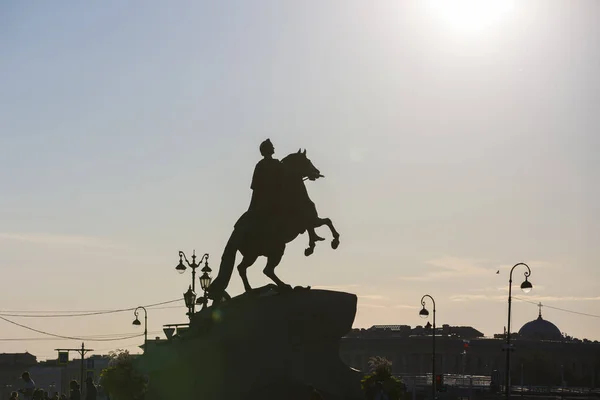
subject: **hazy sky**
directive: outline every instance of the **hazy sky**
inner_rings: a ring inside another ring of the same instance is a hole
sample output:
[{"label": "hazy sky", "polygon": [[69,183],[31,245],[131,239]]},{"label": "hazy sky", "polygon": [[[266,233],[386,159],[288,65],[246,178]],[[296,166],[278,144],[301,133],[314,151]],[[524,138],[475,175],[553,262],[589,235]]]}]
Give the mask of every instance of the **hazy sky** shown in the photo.
[{"label": "hazy sky", "polygon": [[[305,234],[289,246],[277,273],[286,282],[349,291],[360,296],[355,327],[377,324],[424,324],[418,315],[420,297],[427,292],[437,299],[437,324],[471,325],[488,335],[501,332],[506,324],[507,268],[520,261],[531,265],[534,291],[517,297],[583,313],[600,314],[600,206],[600,73],[600,1],[520,1],[480,5],[433,1],[234,1],[124,2],[115,0],[90,3],[63,1],[1,4],[0,9],[0,251],[1,311],[106,310],[176,299],[187,289],[191,274],[177,275],[178,250],[208,252],[215,271],[234,222],[249,205],[251,172],[259,158],[258,143],[270,136],[279,158],[302,147],[326,178],[307,185],[321,215],[332,218],[342,237],[338,251],[321,244],[312,257],[304,258]],[[141,332],[131,324],[132,312],[81,318],[7,318],[43,331],[76,337]],[[80,341],[11,340],[44,337],[0,320],[0,352],[30,351],[40,358],[55,356],[54,348],[80,346]],[[542,314],[567,334],[600,340],[600,319],[546,308]],[[149,311],[149,331],[159,333],[163,324],[186,321],[182,307]],[[513,328],[538,317],[535,304],[513,301]],[[118,342],[85,342],[100,352],[142,344],[140,338]],[[248,273],[253,286],[267,284],[261,259]],[[234,295],[243,290],[236,273],[229,290]],[[516,269],[514,282],[521,283],[523,270]],[[318,231],[329,239],[326,227]]]}]

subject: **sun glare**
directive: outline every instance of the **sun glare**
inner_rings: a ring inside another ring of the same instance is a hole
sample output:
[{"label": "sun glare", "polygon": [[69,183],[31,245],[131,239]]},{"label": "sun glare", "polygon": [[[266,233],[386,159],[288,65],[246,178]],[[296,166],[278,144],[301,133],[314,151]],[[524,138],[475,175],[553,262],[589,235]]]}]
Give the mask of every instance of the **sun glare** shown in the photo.
[{"label": "sun glare", "polygon": [[443,23],[458,31],[469,32],[479,32],[493,25],[501,22],[513,9],[515,5],[515,0],[428,0],[427,2],[429,7],[435,16]]}]

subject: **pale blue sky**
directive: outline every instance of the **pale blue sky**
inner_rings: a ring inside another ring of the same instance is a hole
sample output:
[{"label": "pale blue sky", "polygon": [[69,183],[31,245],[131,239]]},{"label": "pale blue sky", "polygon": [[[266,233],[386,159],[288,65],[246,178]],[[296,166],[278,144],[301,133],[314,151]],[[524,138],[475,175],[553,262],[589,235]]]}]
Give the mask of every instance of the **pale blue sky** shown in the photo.
[{"label": "pale blue sky", "polygon": [[[527,299],[582,312],[600,314],[599,251],[596,246],[600,232],[600,162],[598,157],[600,118],[600,2],[540,1],[516,2],[513,8],[483,27],[463,29],[470,22],[424,2],[303,1],[149,2],[102,1],[94,4],[62,1],[0,5],[0,260],[3,287],[0,293],[0,310],[79,310],[119,308],[175,299],[187,288],[190,275],[176,275],[177,250],[209,252],[214,270],[235,221],[249,204],[251,171],[259,158],[258,143],[270,136],[280,158],[302,146],[327,178],[307,185],[321,215],[331,217],[343,237],[337,252],[323,244],[308,260],[302,254],[306,237],[291,244],[277,272],[286,282],[351,291],[360,295],[356,327],[388,323],[418,325],[419,298],[427,292],[437,298],[438,324],[471,325],[490,335],[501,332],[506,322],[507,266],[523,261],[530,263],[534,290]],[[13,319],[36,328],[68,336],[136,332],[129,314],[55,320]],[[600,320],[545,308],[544,315],[570,335],[599,339]],[[1,341],[0,352],[29,351],[43,358],[54,355],[53,348],[77,342]],[[162,324],[185,321],[183,308],[150,311],[150,331],[160,331]],[[536,306],[515,300],[513,326],[518,327],[537,316]],[[2,322],[2,338],[29,338],[37,335]],[[261,261],[249,271],[253,285],[266,284]],[[133,346],[140,340],[89,345],[100,349]],[[243,289],[236,275],[229,290],[235,294]]]}]

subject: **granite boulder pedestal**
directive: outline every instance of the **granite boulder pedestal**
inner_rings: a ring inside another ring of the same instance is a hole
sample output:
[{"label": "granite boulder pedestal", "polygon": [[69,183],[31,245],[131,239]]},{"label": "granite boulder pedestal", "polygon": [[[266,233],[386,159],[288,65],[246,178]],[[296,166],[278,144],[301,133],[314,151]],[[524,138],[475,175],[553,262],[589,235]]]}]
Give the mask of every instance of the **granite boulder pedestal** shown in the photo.
[{"label": "granite boulder pedestal", "polygon": [[145,400],[172,400],[177,399],[212,400],[267,400],[272,399],[309,400],[313,389],[317,390],[325,400],[356,400],[364,398],[360,386],[360,373],[345,365],[339,357],[340,338],[350,330],[356,313],[357,297],[350,293],[299,288],[279,293],[273,284],[239,296],[216,306],[208,307],[192,316],[189,328],[186,332],[148,350],[139,362],[149,379],[149,391]]}]

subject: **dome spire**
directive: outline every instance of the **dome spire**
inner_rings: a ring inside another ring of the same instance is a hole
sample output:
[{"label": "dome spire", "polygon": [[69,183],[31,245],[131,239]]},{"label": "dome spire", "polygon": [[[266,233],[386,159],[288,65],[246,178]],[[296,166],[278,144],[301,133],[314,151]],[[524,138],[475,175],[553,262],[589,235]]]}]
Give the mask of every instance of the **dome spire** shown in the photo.
[{"label": "dome spire", "polygon": [[551,322],[542,318],[542,309],[543,305],[540,301],[537,305],[539,308],[539,313],[538,318],[523,325],[519,331],[519,335],[523,338],[527,339],[542,340],[551,340],[558,341],[563,340],[563,336],[558,327]]}]

